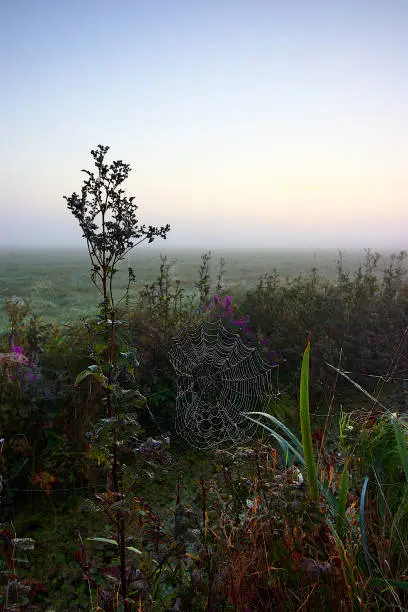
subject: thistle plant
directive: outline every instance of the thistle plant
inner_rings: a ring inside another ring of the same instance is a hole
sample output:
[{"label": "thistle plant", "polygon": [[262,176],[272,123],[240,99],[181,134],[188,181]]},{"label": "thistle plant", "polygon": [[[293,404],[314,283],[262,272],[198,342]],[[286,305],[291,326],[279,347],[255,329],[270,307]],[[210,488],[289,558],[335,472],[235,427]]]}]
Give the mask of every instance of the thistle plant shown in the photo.
[{"label": "thistle plant", "polygon": [[[118,330],[125,323],[119,319],[119,308],[122,301],[128,298],[130,285],[136,279],[132,268],[128,268],[128,284],[124,297],[115,301],[113,289],[113,280],[117,270],[117,264],[125,259],[132,248],[145,241],[152,242],[156,237],[165,238],[170,229],[169,225],[159,227],[140,225],[136,215],[137,207],[133,197],[127,197],[121,186],[130,174],[130,166],[120,161],[115,161],[109,165],[104,161],[109,147],[98,145],[96,149],[91,151],[96,171],[83,170],[86,176],[80,195],[74,192],[71,196],[64,196],[69,209],[78,221],[86,241],[91,264],[91,279],[102,297],[96,324],[88,324],[90,354],[94,362],[77,377],[76,384],[80,384],[85,378],[103,388],[106,417],[97,423],[92,437],[93,441],[102,441],[104,450],[109,449],[105,458],[110,464],[108,487],[116,506],[123,501],[118,455],[121,433],[128,436],[132,428],[138,428],[136,416],[129,411],[144,402],[144,398],[132,385],[138,363],[137,351],[133,348],[117,350]],[[122,508],[114,513],[120,561],[120,578],[122,599],[126,607],[127,589],[125,532],[125,513]]]}]

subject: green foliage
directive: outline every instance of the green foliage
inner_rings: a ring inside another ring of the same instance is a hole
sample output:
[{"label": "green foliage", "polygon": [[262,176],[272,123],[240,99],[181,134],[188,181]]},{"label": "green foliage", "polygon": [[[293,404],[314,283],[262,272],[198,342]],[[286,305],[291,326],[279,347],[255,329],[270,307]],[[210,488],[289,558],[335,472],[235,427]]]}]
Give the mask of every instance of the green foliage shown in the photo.
[{"label": "green foliage", "polygon": [[351,415],[343,416],[341,422],[341,447],[347,451],[356,479],[362,478],[360,500],[360,529],[365,565],[372,579],[370,584],[382,584],[394,598],[399,597],[395,587],[399,582],[399,577],[404,573],[408,556],[405,543],[408,535],[408,502],[405,463],[408,446],[405,420],[386,410],[381,414],[355,410]]},{"label": "green foliage", "polygon": [[393,514],[400,503],[403,484],[400,480],[401,470],[405,468],[403,463],[404,453],[404,444],[406,450],[407,440],[405,430],[401,429],[397,419],[388,413],[383,414],[377,418],[369,418],[361,425],[358,412],[347,419],[349,429],[343,433],[343,446],[347,452],[358,456],[359,460],[355,466],[361,474],[374,473],[379,480],[390,510]]},{"label": "green foliage", "polygon": [[[393,362],[393,372],[406,367],[403,352],[395,353],[406,326],[405,313],[408,307],[407,275],[404,265],[406,253],[402,252],[392,256],[381,274],[380,268],[381,256],[367,249],[365,261],[353,272],[345,268],[342,252],[338,262],[337,277],[334,282],[319,274],[315,268],[308,273],[294,278],[285,278],[276,270],[261,277],[256,288],[248,291],[241,304],[242,311],[251,313],[251,321],[271,338],[282,364],[280,377],[283,386],[293,393],[297,385],[292,374],[297,367],[299,356],[303,352],[302,339],[310,330],[315,339],[311,361],[311,393],[318,397],[328,392],[332,385],[332,376],[327,373],[326,362],[338,364],[340,356],[343,369],[351,372],[354,379],[366,387],[373,386]],[[340,397],[344,386],[338,381],[336,396]],[[396,401],[405,404],[404,394],[400,393]],[[391,373],[386,382],[395,380]]]},{"label": "green foliage", "polygon": [[[240,609],[267,606],[289,609],[374,609],[405,608],[408,601],[406,584],[408,518],[406,421],[402,415],[393,419],[377,400],[370,412],[354,394],[349,401],[333,400],[333,428],[329,422],[322,435],[311,430],[308,396],[333,382],[333,368],[328,375],[323,361],[335,361],[342,346],[342,367],[381,376],[388,368],[391,353],[396,367],[389,377],[397,392],[397,366],[403,366],[403,350],[395,350],[407,302],[402,254],[393,257],[382,278],[378,271],[379,255],[368,252],[365,264],[352,275],[340,263],[336,283],[327,282],[315,270],[286,284],[276,271],[263,280],[259,294],[251,293],[241,305],[242,312],[249,312],[257,337],[262,329],[276,345],[287,390],[300,388],[296,376],[304,333],[310,328],[319,333],[311,355],[309,343],[304,352],[300,375],[301,441],[289,421],[297,394],[283,393],[282,411],[247,415],[260,421],[276,447],[254,443],[243,449],[226,449],[214,458],[181,449],[172,466],[164,439],[142,441],[140,419],[143,409],[151,427],[168,430],[174,414],[176,385],[167,361],[167,346],[176,328],[195,317],[198,301],[207,301],[211,291],[210,254],[202,259],[197,296],[187,294],[182,280],[174,278],[169,261],[162,257],[159,276],[140,296],[138,313],[132,307],[127,284],[122,302],[108,281],[95,318],[86,320],[86,326],[47,326],[40,317],[13,304],[10,326],[41,374],[31,394],[14,380],[0,386],[6,455],[1,466],[4,488],[33,488],[24,497],[27,524],[35,517],[34,509],[42,504],[42,529],[26,528],[17,515],[18,535],[36,540],[35,550],[19,552],[19,579],[44,581],[49,592],[20,592],[31,604],[63,610],[96,607],[96,591],[101,609],[113,609],[122,582],[121,567],[126,569],[127,596],[144,610],[175,609]],[[94,486],[100,492],[106,479],[107,492],[97,494],[70,517],[59,502],[72,494],[57,489]],[[117,284],[120,274],[112,260],[104,270]],[[338,445],[336,426],[338,402],[344,405]],[[217,278],[217,293],[225,290],[223,264]],[[318,474],[307,468],[306,456],[317,458]],[[317,502],[309,500],[316,482],[322,498]],[[26,571],[22,555],[35,561]],[[5,353],[9,348],[10,332],[3,339]],[[300,470],[312,484],[305,488]],[[92,271],[96,283],[103,268]],[[283,462],[276,461],[276,449],[281,450]],[[78,532],[79,548],[72,534]],[[117,482],[112,469],[116,462]]]},{"label": "green foliage", "polygon": [[302,444],[297,438],[290,429],[272,415],[266,413],[256,412],[251,414],[259,415],[271,421],[274,425],[283,430],[286,437],[285,439],[273,429],[247,415],[249,419],[260,424],[266,430],[270,433],[280,446],[286,461],[290,452],[305,466],[310,496],[313,501],[317,501],[319,494],[319,485],[317,475],[317,470],[314,455],[311,432],[309,408],[309,381],[308,377],[310,349],[310,341],[309,339],[304,353],[302,363],[300,387],[300,417],[302,436]]},{"label": "green foliage", "polygon": [[[357,410],[353,417],[343,415],[340,421],[340,439],[342,446],[350,455],[345,462],[338,489],[338,499],[336,505],[320,464],[322,486],[318,481],[316,464],[308,473],[306,455],[309,451],[314,462],[308,401],[308,376],[310,345],[308,341],[302,364],[300,403],[301,411],[306,417],[302,426],[302,446],[290,429],[272,415],[263,413],[257,414],[271,423],[273,427],[269,427],[263,422],[258,423],[269,432],[281,448],[286,458],[290,452],[305,466],[308,477],[309,493],[315,487],[315,502],[318,498],[319,488],[326,498],[330,512],[326,520],[339,549],[339,554],[354,602],[361,602],[361,589],[355,581],[355,569],[350,565],[351,553],[349,546],[349,537],[358,535],[357,523],[347,520],[347,508],[350,491],[350,469],[353,462],[361,473],[372,471],[378,484],[378,501],[384,500],[387,510],[382,512],[382,525],[379,525],[370,503],[368,492],[369,477],[365,475],[361,490],[359,523],[362,549],[365,563],[354,556],[354,562],[359,563],[359,572],[368,573],[370,578],[382,573],[383,577],[376,584],[386,586],[392,598],[401,601],[397,589],[405,589],[404,581],[399,580],[407,557],[405,546],[407,531],[403,518],[408,517],[408,500],[405,470],[408,448],[405,423],[387,412],[377,419],[367,419],[362,429],[359,420],[360,416]],[[394,573],[389,576],[391,551],[386,549],[384,538],[379,531],[379,526],[384,534],[387,529],[391,540],[397,547],[393,556],[395,560]],[[383,571],[384,555],[387,555],[387,573]],[[397,485],[403,473],[405,483]],[[372,549],[377,549],[377,557],[373,556]],[[283,432],[284,436],[277,433],[276,427]],[[332,521],[332,514],[336,517],[335,526]]]}]

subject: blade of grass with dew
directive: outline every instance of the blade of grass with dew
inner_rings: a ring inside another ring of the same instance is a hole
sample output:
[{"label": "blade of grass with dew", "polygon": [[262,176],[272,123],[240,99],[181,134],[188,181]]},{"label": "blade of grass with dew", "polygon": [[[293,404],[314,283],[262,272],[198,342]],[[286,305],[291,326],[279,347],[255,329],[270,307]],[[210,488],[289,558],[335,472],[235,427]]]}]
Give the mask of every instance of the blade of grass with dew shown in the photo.
[{"label": "blade of grass with dew", "polygon": [[365,504],[367,493],[367,488],[369,480],[369,476],[365,476],[360,499],[360,526],[362,542],[366,563],[371,577],[371,566],[369,556],[367,539],[365,525]]},{"label": "blade of grass with dew", "polygon": [[380,516],[383,526],[385,520],[386,510],[385,497],[382,485],[383,473],[383,463],[380,459],[372,466],[373,472],[377,482],[379,494],[378,497],[378,504]]},{"label": "blade of grass with dew", "polygon": [[290,429],[286,426],[278,419],[272,415],[268,413],[262,412],[257,412],[255,411],[250,413],[244,413],[246,414],[259,415],[266,418],[270,420],[282,430],[298,449],[301,452],[303,452],[303,448],[301,442]]},{"label": "blade of grass with dew", "polygon": [[317,469],[313,452],[313,448],[311,432],[309,406],[309,374],[310,352],[310,335],[303,355],[301,370],[300,389],[300,415],[302,438],[303,451],[306,467],[306,472],[310,495],[313,501],[317,501],[319,496],[319,490],[317,474]]},{"label": "blade of grass with dew", "polygon": [[118,546],[118,542],[115,540],[107,538],[99,537],[90,537],[86,539],[90,541],[102,542],[100,543],[111,544],[117,546]]}]

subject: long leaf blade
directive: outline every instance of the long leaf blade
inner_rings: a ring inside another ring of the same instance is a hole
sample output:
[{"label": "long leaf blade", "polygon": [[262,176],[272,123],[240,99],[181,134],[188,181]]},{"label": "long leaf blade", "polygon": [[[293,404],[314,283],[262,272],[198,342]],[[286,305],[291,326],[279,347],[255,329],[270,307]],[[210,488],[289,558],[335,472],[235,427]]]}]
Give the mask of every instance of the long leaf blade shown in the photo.
[{"label": "long leaf blade", "polygon": [[360,526],[362,543],[367,566],[371,576],[371,566],[369,556],[367,539],[365,525],[365,504],[367,492],[367,488],[369,480],[369,476],[365,476],[360,499]]},{"label": "long leaf blade", "polygon": [[311,497],[313,501],[317,501],[319,496],[319,491],[317,473],[317,469],[314,456],[311,432],[309,406],[309,374],[310,352],[310,336],[303,355],[301,371],[300,390],[300,414],[302,438],[303,452],[306,465],[307,480]]},{"label": "long leaf blade", "polygon": [[276,439],[282,449],[284,456],[289,449],[296,457],[303,466],[305,466],[305,462],[303,457],[297,449],[293,447],[290,443],[281,436],[274,430],[269,427],[265,424],[252,418],[247,416],[248,419],[259,425],[267,431]]},{"label": "long leaf blade", "polygon": [[349,487],[349,475],[348,466],[346,462],[341,477],[339,491],[338,503],[337,510],[337,524],[336,526],[337,532],[340,538],[343,539],[344,534],[347,523],[346,515],[347,499]]},{"label": "long leaf blade", "polygon": [[264,412],[259,412],[255,411],[250,413],[244,413],[247,414],[252,414],[259,415],[265,418],[270,420],[282,430],[298,449],[301,453],[303,450],[302,444],[300,441],[291,430],[278,419],[272,415]]}]

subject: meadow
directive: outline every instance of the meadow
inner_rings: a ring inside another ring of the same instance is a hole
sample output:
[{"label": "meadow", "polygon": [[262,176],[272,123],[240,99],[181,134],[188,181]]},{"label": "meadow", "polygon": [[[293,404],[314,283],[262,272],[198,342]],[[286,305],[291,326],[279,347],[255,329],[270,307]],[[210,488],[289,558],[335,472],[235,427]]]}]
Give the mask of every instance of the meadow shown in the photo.
[{"label": "meadow", "polygon": [[[86,249],[53,249],[10,250],[0,248],[0,300],[15,295],[29,301],[32,312],[40,314],[47,321],[65,323],[77,322],[84,316],[93,313],[98,294],[97,290],[89,281],[89,259]],[[276,269],[282,278],[308,274],[314,266],[318,269],[320,274],[329,280],[336,279],[338,254],[336,250],[311,251],[299,250],[266,250],[244,249],[239,251],[227,250],[213,250],[210,270],[213,277],[221,257],[225,260],[224,286],[235,295],[241,295],[256,285],[260,277]],[[135,269],[136,281],[131,288],[134,294],[159,276],[160,254],[166,255],[171,265],[172,278],[179,278],[182,286],[191,292],[194,288],[193,284],[197,278],[201,255],[206,249],[199,250],[166,248],[160,250],[154,244],[147,248],[141,248],[129,255],[129,260],[121,263],[115,283],[116,294],[121,295],[126,285],[128,264]],[[345,270],[354,271],[364,259],[364,251],[344,251],[343,261]],[[7,326],[7,316],[3,308],[0,312],[0,330]],[[386,266],[389,253],[383,253],[383,265]]]},{"label": "meadow", "polygon": [[[0,358],[1,487],[2,583],[2,610],[232,610],[372,610],[407,609],[408,461],[406,399],[408,289],[404,253],[380,258],[371,251],[343,256],[341,262],[336,252],[214,252],[210,260],[196,251],[166,251],[166,260],[154,249],[141,250],[129,259],[136,276],[127,300],[117,311],[116,364],[106,361],[107,340],[99,329],[108,315],[91,281],[85,252],[3,252],[0,258],[4,302]],[[205,452],[191,448],[175,429],[176,377],[167,354],[175,333],[190,323],[215,319],[275,362],[274,396],[260,422],[257,436],[240,445],[221,445]],[[126,260],[115,278],[114,298],[126,291]],[[117,398],[106,418],[106,399],[112,394]],[[225,272],[220,275],[219,258],[225,258]],[[116,376],[107,384],[110,367]],[[304,349],[309,331],[313,342]],[[346,372],[344,377],[326,363]]]}]

